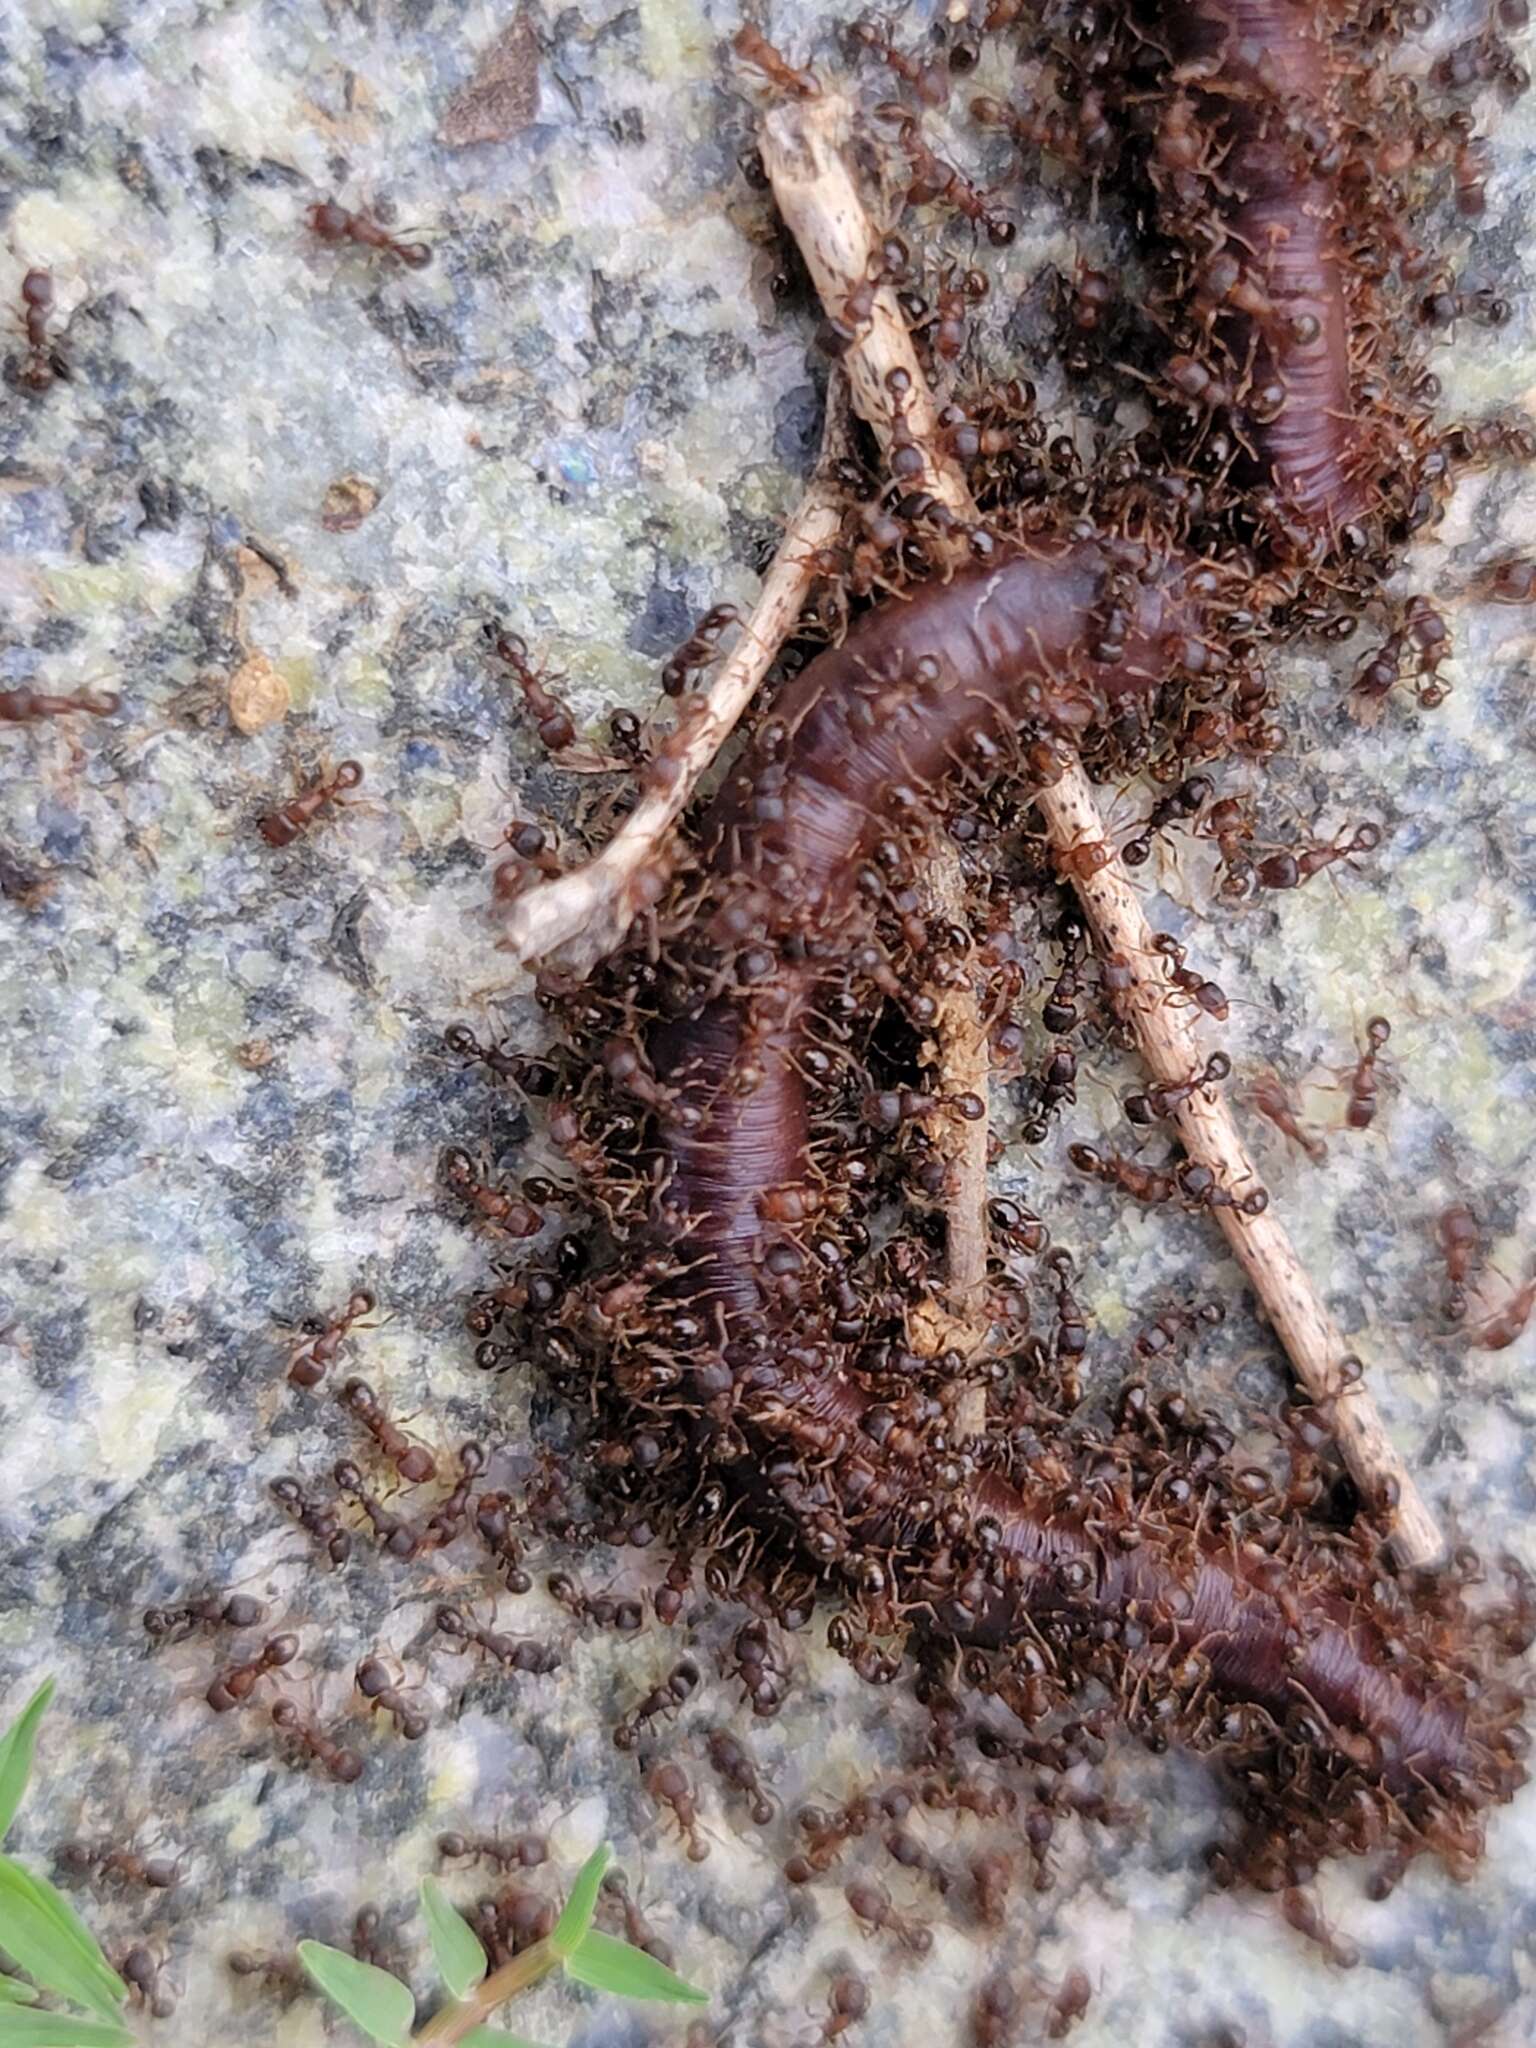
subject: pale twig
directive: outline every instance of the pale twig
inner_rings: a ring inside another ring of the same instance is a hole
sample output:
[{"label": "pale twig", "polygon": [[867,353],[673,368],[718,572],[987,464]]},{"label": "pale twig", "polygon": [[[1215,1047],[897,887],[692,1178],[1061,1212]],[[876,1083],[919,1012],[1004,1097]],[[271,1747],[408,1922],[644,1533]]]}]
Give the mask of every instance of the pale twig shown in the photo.
[{"label": "pale twig", "polygon": [[[1350,1350],[1299,1260],[1272,1206],[1257,1217],[1223,1207],[1217,1217],[1305,1388],[1316,1401],[1330,1404],[1334,1430],[1347,1466],[1369,1500],[1392,1504],[1388,1516],[1394,1553],[1409,1568],[1432,1564],[1444,1551],[1441,1535],[1362,1383],[1346,1384],[1340,1367]],[[855,285],[870,275],[875,234],[841,150],[848,133],[849,107],[839,95],[773,107],[761,124],[762,155],[782,213],[797,239],[828,313],[838,314]],[[1188,1009],[1173,1006],[1145,916],[1122,863],[1115,859],[1090,878],[1072,878],[1102,953],[1124,961],[1131,985],[1119,999],[1120,1011],[1135,1032],[1144,1063],[1160,1085],[1181,1083],[1203,1068],[1205,1056]],[[974,521],[977,512],[963,476],[937,440],[933,403],[894,298],[883,289],[875,294],[875,313],[851,343],[846,359],[855,403],[885,444],[893,437],[892,371],[904,371],[903,433],[923,447],[928,463],[927,488],[959,517]],[[1174,1118],[1189,1159],[1208,1168],[1226,1190],[1252,1189],[1258,1181],[1227,1101],[1214,1087],[1194,1090]],[[1092,788],[1077,756],[1061,748],[1065,771],[1036,798],[1055,853],[1107,839]]]},{"label": "pale twig", "polygon": [[753,698],[774,658],[798,621],[814,576],[816,552],[837,540],[845,498],[826,474],[830,456],[842,448],[836,406],[829,394],[829,416],[819,470],[786,529],[749,620],[703,696],[683,717],[660,751],[660,773],[653,770],[635,806],[600,853],[582,866],[533,888],[514,901],[507,919],[506,942],[521,962],[557,956],[562,967],[583,973],[619,944],[634,919],[662,894],[673,863],[667,845],[677,820]]}]

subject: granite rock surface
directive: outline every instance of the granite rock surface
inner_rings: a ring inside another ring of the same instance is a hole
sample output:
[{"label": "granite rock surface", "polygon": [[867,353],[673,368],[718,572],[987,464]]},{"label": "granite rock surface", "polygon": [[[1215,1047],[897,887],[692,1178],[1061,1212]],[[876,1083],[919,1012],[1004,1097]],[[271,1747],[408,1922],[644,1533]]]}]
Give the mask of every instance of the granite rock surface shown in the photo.
[{"label": "granite rock surface", "polygon": [[[1321,1899],[1361,1959],[1339,1972],[1256,1898],[1214,1893],[1201,1860],[1224,1808],[1204,1767],[1117,1748],[1105,1774],[1131,1825],[1063,1832],[1054,1890],[1016,1889],[997,1931],[866,1849],[845,1867],[877,1873],[935,1937],[923,1964],[861,1937],[836,1884],[794,1893],[781,1880],[790,1824],[754,1830],[703,1764],[704,1729],[737,1726],[786,1817],[898,1761],[922,1719],[904,1690],[868,1691],[809,1633],[780,1719],[751,1725],[715,1664],[733,1621],[704,1601],[692,1647],[706,1680],[664,1743],[701,1785],[707,1861],[687,1861],[609,1733],[684,1648],[683,1635],[583,1632],[540,1590],[501,1605],[501,1624],[557,1641],[560,1670],[511,1682],[433,1644],[433,1599],[492,1604],[469,1559],[399,1573],[371,1552],[327,1575],[266,1491],[284,1473],[317,1486],[358,1440],[344,1413],[283,1383],[297,1325],[365,1285],[382,1306],[347,1358],[445,1459],[470,1436],[516,1451],[559,1427],[524,1374],[478,1375],[461,1309],[489,1254],[438,1188],[440,1148],[459,1142],[492,1169],[539,1170],[540,1138],[442,1044],[453,1020],[537,1046],[543,1026],[487,912],[497,835],[513,813],[572,825],[610,786],[551,768],[485,653],[483,621],[502,618],[559,667],[583,726],[653,701],[659,663],[711,603],[747,600],[815,453],[824,371],[761,197],[741,175],[752,111],[723,49],[740,16],[729,0],[520,11],[500,0],[0,0],[0,304],[33,264],[53,270],[68,376],[40,398],[0,390],[0,686],[120,691],[116,716],[0,728],[0,1712],[51,1670],[60,1684],[15,1845],[46,1865],[65,1838],[110,1839],[185,1857],[177,1889],[81,1901],[112,1954],[146,1940],[180,1994],[165,2040],[318,2043],[322,2010],[231,1981],[225,1955],[347,1936],[360,1905],[381,1907],[384,1946],[424,1995],[432,1980],[411,1898],[443,1828],[547,1831],[549,1890],[606,1834],[656,1932],[716,1998],[708,2039],[785,2048],[813,2039],[839,1957],[872,1979],[860,2045],[962,2048],[973,1989],[994,1969],[1043,1987],[1081,1966],[1094,1985],[1081,2048],[1176,2048],[1240,2024],[1251,2048],[1513,2048],[1536,2037],[1536,1797],[1499,1814],[1470,1883],[1425,1864],[1380,1905],[1350,1867],[1325,1873]],[[1208,848],[1172,842],[1148,871],[1155,914],[1236,997],[1228,1041],[1240,1076],[1277,1069],[1330,1143],[1320,1167],[1258,1130],[1263,1174],[1370,1368],[1395,1437],[1448,1527],[1535,1567],[1536,1352],[1472,1350],[1440,1318],[1433,1216],[1470,1200],[1510,1283],[1531,1256],[1536,835],[1531,612],[1475,602],[1473,572],[1532,533],[1536,484],[1498,466],[1468,477],[1412,574],[1454,620],[1453,694],[1431,714],[1401,697],[1370,726],[1344,708],[1346,667],[1298,653],[1283,663],[1288,752],[1265,774],[1273,835],[1373,818],[1382,853],[1295,894],[1213,911]],[[1196,1396],[1243,1420],[1273,1412],[1284,1375],[1212,1233],[1085,1190],[1056,1141],[1001,1170],[1078,1247],[1102,1358],[1167,1301],[1219,1294],[1228,1321],[1187,1370]],[[201,1639],[150,1658],[139,1615],[179,1592],[241,1585],[302,1639],[288,1690],[367,1754],[358,1788],[295,1772],[262,1710],[214,1717],[200,1699],[223,1646]],[[1530,404],[1536,371],[1528,256],[1536,135],[1530,101],[1499,109],[1487,216],[1446,243],[1514,303],[1506,329],[1462,332],[1435,353],[1449,418]],[[1020,238],[998,255],[979,347],[1067,408],[1050,341],[1053,279],[1114,249],[1114,226],[1049,177],[1017,198]],[[531,2000],[519,2029],[593,2048],[682,2040],[683,2021],[566,1993]],[[419,1745],[367,1724],[349,1673],[367,1651],[397,1658],[432,1720]],[[1371,1133],[1343,1133],[1338,1078],[1373,1013],[1392,1018],[1390,1085]],[[355,800],[281,851],[253,823],[324,767],[362,763]],[[305,209],[332,196],[432,246],[427,268],[313,236]],[[798,59],[840,67],[834,27],[801,0],[777,0],[769,28]],[[1108,1126],[1129,1071],[1105,1061],[1069,1136]],[[999,1838],[932,1820],[930,1846],[954,1860]],[[952,149],[986,178],[1002,161],[961,117]],[[964,223],[932,222],[933,250],[973,261]],[[1038,2039],[1045,1993],[1033,1989],[1019,2040]],[[629,1568],[603,1557],[579,1566],[594,1586]]]}]

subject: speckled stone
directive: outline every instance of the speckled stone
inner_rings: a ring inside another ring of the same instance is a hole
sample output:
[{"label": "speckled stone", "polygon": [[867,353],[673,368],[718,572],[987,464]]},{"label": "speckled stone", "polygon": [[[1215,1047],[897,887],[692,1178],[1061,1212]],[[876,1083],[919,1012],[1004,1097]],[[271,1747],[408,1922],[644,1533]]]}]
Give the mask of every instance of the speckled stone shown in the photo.
[{"label": "speckled stone", "polygon": [[[0,1020],[5,1208],[0,1223],[0,1706],[9,1713],[45,1670],[61,1684],[15,1844],[42,1863],[64,1838],[110,1834],[187,1856],[175,1893],[83,1901],[112,1953],[147,1938],[182,1991],[165,2040],[319,2042],[319,2005],[280,2007],[229,1981],[223,1956],[345,1934],[365,1900],[419,1991],[431,1982],[411,1899],[443,1827],[545,1827],[561,1877],[606,1833],[679,1964],[716,1994],[717,2039],[788,2048],[812,2039],[840,1955],[873,1980],[860,2048],[961,2048],[974,1987],[994,1968],[1045,1987],[1080,1965],[1095,1987],[1081,2048],[1176,2048],[1225,2020],[1261,2048],[1451,2048],[1486,2013],[1485,2048],[1536,2040],[1536,1797],[1499,1814],[1471,1883],[1426,1866],[1377,1906],[1353,1867],[1327,1871],[1321,1897],[1362,1958],[1341,1974],[1256,1898],[1213,1893],[1201,1861],[1224,1804],[1206,1768],[1116,1747],[1105,1777],[1133,1824],[1063,1833],[1054,1890],[1015,1889],[1003,1931],[978,1929],[963,1885],[942,1901],[866,1845],[839,1874],[877,1873],[935,1935],[926,1963],[860,1937],[839,1886],[786,1890],[787,1819],[758,1833],[707,1773],[703,1731],[741,1713],[717,1665],[733,1621],[705,1600],[692,1648],[706,1679],[665,1742],[700,1784],[708,1860],[687,1862],[609,1731],[684,1648],[683,1635],[580,1633],[541,1590],[501,1607],[501,1625],[556,1637],[561,1670],[511,1683],[433,1646],[433,1589],[490,1608],[467,1554],[401,1573],[369,1552],[327,1577],[265,1490],[285,1472],[319,1486],[356,1434],[336,1404],[283,1384],[294,1324],[367,1285],[382,1306],[347,1358],[443,1454],[472,1433],[517,1452],[550,1418],[527,1374],[477,1375],[461,1309],[489,1254],[437,1190],[439,1148],[457,1141],[492,1168],[539,1170],[539,1140],[441,1041],[454,1019],[538,1044],[542,1027],[486,909],[496,839],[512,813],[574,823],[606,790],[547,766],[483,649],[481,622],[499,616],[557,663],[589,732],[612,705],[650,705],[659,662],[710,603],[747,600],[815,451],[823,375],[804,298],[774,295],[780,256],[764,201],[737,169],[752,121],[722,49],[740,16],[729,0],[535,12],[537,87],[476,110],[472,81],[516,10],[484,0],[0,0],[0,300],[13,307],[27,265],[53,269],[71,378],[37,401],[0,391],[0,685],[120,690],[118,716],[0,731]],[[1536,485],[1497,467],[1469,478],[1411,572],[1455,622],[1454,694],[1431,716],[1400,699],[1371,727],[1349,715],[1340,670],[1302,653],[1277,664],[1290,751],[1264,772],[1272,832],[1379,819],[1382,853],[1292,895],[1212,910],[1209,848],[1183,839],[1159,851],[1152,911],[1236,997],[1228,1041],[1240,1077],[1275,1066],[1330,1138],[1321,1168],[1256,1130],[1262,1172],[1369,1367],[1394,1435],[1455,1534],[1534,1565],[1532,1339],[1498,1354],[1471,1350],[1440,1321],[1431,1221],[1454,1196],[1472,1201],[1511,1280],[1530,1256],[1536,845],[1530,615],[1468,600],[1471,571],[1533,530]],[[1285,1382],[1215,1238],[1190,1220],[1130,1210],[1072,1177],[1063,1141],[1109,1125],[1132,1070],[1099,1064],[1070,1132],[1003,1168],[1084,1258],[1102,1375],[1114,1376],[1121,1338],[1170,1300],[1216,1292],[1233,1305],[1220,1339],[1187,1368],[1196,1396],[1257,1427]],[[220,1646],[199,1641],[149,1658],[138,1617],[151,1600],[240,1581],[303,1640],[288,1688],[368,1756],[357,1789],[292,1772],[261,1709],[215,1718],[200,1700]],[[783,1810],[835,1800],[906,1750],[922,1717],[902,1688],[871,1692],[824,1650],[820,1629],[798,1642],[791,1704],[744,1734]],[[1536,142],[1530,101],[1500,114],[1486,220],[1446,234],[1515,304],[1511,326],[1437,349],[1449,418],[1531,402],[1536,338],[1522,259]],[[1046,172],[993,274],[983,351],[1065,403],[1049,342],[1052,275],[1115,250],[1113,230]],[[530,2000],[519,2030],[603,2048],[682,2038],[683,2022],[562,1991]],[[355,800],[284,852],[263,845],[253,821],[319,768],[354,757],[366,772]],[[367,1650],[398,1658],[433,1719],[419,1746],[366,1723],[349,1672]],[[331,195],[432,243],[426,270],[313,238],[304,210]],[[1338,1076],[1375,1011],[1394,1022],[1383,1111],[1365,1136],[1341,1132]],[[255,661],[287,686],[288,714],[247,734],[229,716],[230,682]],[[840,63],[821,9],[777,0],[769,26],[798,59]],[[923,1818],[926,1839],[953,1862],[999,1837]],[[1003,158],[960,117],[953,152],[988,178]],[[485,118],[513,123],[508,140],[462,141]],[[594,1585],[634,1568],[602,1557],[580,1567]],[[973,261],[963,223],[933,241]]]}]

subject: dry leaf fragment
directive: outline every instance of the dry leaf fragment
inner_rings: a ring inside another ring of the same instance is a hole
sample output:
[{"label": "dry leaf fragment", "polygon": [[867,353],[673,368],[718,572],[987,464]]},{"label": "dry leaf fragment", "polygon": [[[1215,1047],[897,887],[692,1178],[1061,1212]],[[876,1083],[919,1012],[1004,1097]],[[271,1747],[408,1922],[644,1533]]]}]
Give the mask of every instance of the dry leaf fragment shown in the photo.
[{"label": "dry leaf fragment", "polygon": [[348,475],[331,484],[326,491],[321,510],[321,523],[326,530],[333,532],[349,532],[358,528],[377,506],[381,494],[377,486],[366,479],[355,475]]},{"label": "dry leaf fragment", "polygon": [[520,6],[512,20],[484,52],[474,73],[451,99],[439,131],[441,141],[454,148],[509,139],[528,125],[537,111],[539,47],[528,8]]},{"label": "dry leaf fragment", "polygon": [[249,656],[229,678],[227,697],[230,720],[243,734],[253,734],[284,717],[291,705],[291,693],[287,681],[264,655],[257,653]]}]

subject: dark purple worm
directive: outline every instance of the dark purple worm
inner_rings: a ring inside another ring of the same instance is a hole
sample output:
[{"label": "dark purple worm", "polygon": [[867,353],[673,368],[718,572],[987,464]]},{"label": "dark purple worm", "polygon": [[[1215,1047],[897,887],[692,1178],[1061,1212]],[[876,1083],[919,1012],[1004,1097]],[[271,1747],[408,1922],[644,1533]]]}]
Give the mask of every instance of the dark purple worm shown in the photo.
[{"label": "dark purple worm", "polygon": [[1352,393],[1349,301],[1335,227],[1342,214],[1331,109],[1328,10],[1293,0],[1189,0],[1157,11],[1157,25],[1188,84],[1206,167],[1194,173],[1168,164],[1166,139],[1157,179],[1176,195],[1180,178],[1192,178],[1202,191],[1206,219],[1225,230],[1224,248],[1206,231],[1205,276],[1225,257],[1229,268],[1212,293],[1226,306],[1216,325],[1238,378],[1236,410],[1247,437],[1293,507],[1311,525],[1336,534],[1371,503],[1373,453]]},{"label": "dark purple worm", "polygon": [[[671,1210],[689,1219],[683,1249],[696,1261],[688,1291],[744,1315],[760,1308],[754,1268],[767,1224],[802,1221],[815,1197],[806,1185],[809,1124],[805,1081],[796,1059],[819,985],[862,937],[857,857],[885,820],[920,815],[932,790],[964,769],[991,782],[1028,732],[1077,733],[1104,718],[1118,700],[1151,692],[1200,654],[1201,600],[1215,579],[1202,566],[1145,560],[1136,576],[1096,544],[1039,540],[990,566],[974,566],[864,615],[842,644],[811,662],[785,690],[703,821],[704,864],[716,888],[709,937],[734,954],[738,989],[652,1031],[647,1047],[657,1080],[674,1100],[662,1114]],[[1111,591],[1130,617],[1112,664],[1089,655],[1095,619]]]}]

